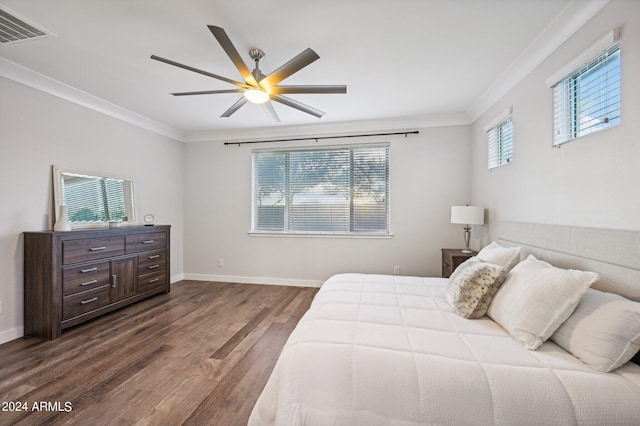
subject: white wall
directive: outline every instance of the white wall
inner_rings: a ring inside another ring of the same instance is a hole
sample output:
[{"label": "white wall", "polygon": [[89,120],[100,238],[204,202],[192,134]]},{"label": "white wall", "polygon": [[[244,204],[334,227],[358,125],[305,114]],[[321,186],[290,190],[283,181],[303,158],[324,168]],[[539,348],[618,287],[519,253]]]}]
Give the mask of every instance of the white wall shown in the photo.
[{"label": "white wall", "polygon": [[[469,156],[470,126],[419,128],[419,135],[378,139],[362,139],[366,142],[390,141],[391,223],[393,237],[389,239],[328,238],[316,237],[263,237],[249,236],[251,208],[251,152],[255,145],[225,146],[220,142],[191,143],[186,145],[185,199],[185,269],[187,278],[209,279],[246,282],[316,284],[338,272],[392,273],[395,265],[401,266],[401,274],[440,275],[441,261],[440,247],[460,247],[463,243],[462,228],[449,223],[451,205],[469,202]],[[316,145],[315,142],[299,142],[292,146]],[[224,259],[224,267],[218,267],[218,259]],[[261,148],[279,145],[257,145]]]},{"label": "white wall", "polygon": [[[472,143],[473,169],[471,184],[474,202],[489,208],[491,234],[486,240],[494,239],[497,220],[505,220],[635,230],[640,229],[640,176],[640,132],[637,119],[640,113],[640,1],[619,0],[609,4],[478,120],[473,125]],[[614,27],[622,26],[622,123],[617,127],[570,142],[557,149],[552,148],[552,90],[546,87],[545,79]],[[482,127],[509,106],[513,106],[514,158],[512,163],[488,172],[487,167],[487,141]]]},{"label": "white wall", "polygon": [[172,252],[171,271],[174,278],[183,274],[183,231],[182,226],[184,153],[182,144],[83,107],[0,77],[0,194],[0,299],[3,303],[3,312],[0,316],[0,343],[21,336],[23,327],[23,231],[51,230],[52,198],[52,165],[107,172],[133,178],[136,186],[138,213],[155,213],[157,223],[172,224]]}]

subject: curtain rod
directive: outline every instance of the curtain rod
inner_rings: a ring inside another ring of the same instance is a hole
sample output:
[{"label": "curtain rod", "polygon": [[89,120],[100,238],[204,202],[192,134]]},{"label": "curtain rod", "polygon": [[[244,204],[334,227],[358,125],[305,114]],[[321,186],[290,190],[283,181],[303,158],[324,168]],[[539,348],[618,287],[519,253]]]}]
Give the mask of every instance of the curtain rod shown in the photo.
[{"label": "curtain rod", "polygon": [[306,137],[302,138],[281,139],[267,140],[255,141],[233,142],[225,142],[224,145],[239,145],[261,143],[288,142],[295,141],[314,140],[316,141],[326,139],[338,139],[342,138],[365,137],[386,136],[403,135],[406,137],[410,134],[419,134],[419,131],[415,130],[413,131],[400,132],[388,133],[366,134],[335,136]]}]

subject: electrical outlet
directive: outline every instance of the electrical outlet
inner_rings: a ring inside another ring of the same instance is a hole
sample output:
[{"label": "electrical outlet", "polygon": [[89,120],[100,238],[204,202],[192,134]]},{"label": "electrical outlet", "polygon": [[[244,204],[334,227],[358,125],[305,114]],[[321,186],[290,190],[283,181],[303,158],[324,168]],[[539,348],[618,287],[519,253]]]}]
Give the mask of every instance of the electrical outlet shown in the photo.
[{"label": "electrical outlet", "polygon": [[218,267],[223,267],[224,265],[224,260],[221,258],[219,258],[218,261]]},{"label": "electrical outlet", "polygon": [[394,266],[393,274],[395,275],[399,275],[400,273],[400,266]]}]

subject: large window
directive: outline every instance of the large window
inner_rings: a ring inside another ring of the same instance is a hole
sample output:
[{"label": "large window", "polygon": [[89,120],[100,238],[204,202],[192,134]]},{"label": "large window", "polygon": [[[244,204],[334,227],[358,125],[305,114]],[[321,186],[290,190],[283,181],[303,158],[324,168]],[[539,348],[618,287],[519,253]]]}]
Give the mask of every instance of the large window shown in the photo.
[{"label": "large window", "polygon": [[620,123],[620,43],[616,42],[557,82],[553,87],[554,107],[554,131],[553,144],[557,146],[585,135],[616,125]]},{"label": "large window", "polygon": [[389,234],[389,145],[366,145],[359,146],[286,150],[257,150],[253,152],[252,172],[253,176],[252,232],[315,234]]}]

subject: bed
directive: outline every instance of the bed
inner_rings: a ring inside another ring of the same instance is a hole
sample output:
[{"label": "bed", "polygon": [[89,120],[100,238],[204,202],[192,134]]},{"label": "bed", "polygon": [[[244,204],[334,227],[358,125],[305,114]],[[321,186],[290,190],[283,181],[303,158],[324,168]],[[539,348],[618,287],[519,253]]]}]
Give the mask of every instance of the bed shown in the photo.
[{"label": "bed", "polygon": [[[351,425],[476,424],[519,425],[534,424],[627,425],[640,424],[640,367],[636,358],[608,372],[601,371],[577,358],[554,341],[555,335],[534,350],[529,350],[501,325],[487,316],[472,320],[460,316],[447,300],[447,279],[363,274],[339,274],[326,281],[287,342],[249,420],[249,425]],[[506,247],[520,247],[520,258],[533,255],[564,268],[576,265],[599,274],[592,288],[618,293],[631,300],[640,300],[639,233],[619,233],[611,231],[529,224],[501,223],[499,243]],[[510,274],[518,275],[515,267]]]}]

